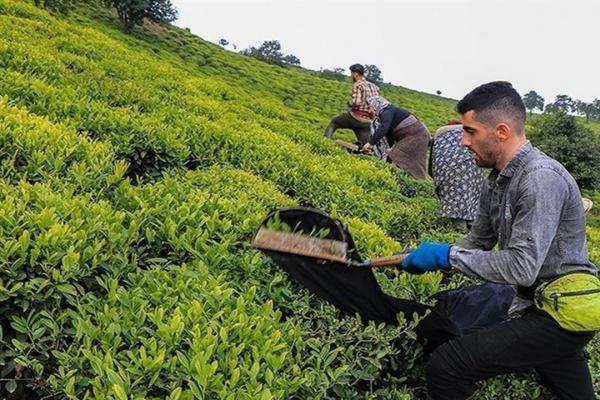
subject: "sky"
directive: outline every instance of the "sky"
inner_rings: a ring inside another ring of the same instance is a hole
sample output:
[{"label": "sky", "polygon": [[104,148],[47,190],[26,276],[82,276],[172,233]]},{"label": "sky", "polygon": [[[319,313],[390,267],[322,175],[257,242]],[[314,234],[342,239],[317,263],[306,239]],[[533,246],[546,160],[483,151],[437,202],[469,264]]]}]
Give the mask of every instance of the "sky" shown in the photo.
[{"label": "sky", "polygon": [[257,47],[266,40],[279,40],[284,54],[294,54],[300,59],[303,67],[315,70],[338,67],[346,68],[353,63],[373,64],[379,67],[386,82],[429,93],[440,90],[443,96],[459,99],[479,84],[496,80],[508,80],[522,95],[533,89],[548,102],[553,101],[556,95],[563,94],[588,102],[600,97],[600,0],[567,0],[545,1],[536,0],[472,1],[440,0],[367,0],[359,1],[320,0],[172,0],[180,15],[175,24],[215,44],[222,38],[237,46],[237,52],[252,45]]}]

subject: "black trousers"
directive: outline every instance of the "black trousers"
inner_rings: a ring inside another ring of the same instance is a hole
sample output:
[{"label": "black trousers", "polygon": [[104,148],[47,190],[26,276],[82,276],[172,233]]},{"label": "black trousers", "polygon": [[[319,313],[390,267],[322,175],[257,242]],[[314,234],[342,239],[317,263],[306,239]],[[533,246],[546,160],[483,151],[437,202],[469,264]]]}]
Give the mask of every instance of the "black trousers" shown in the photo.
[{"label": "black trousers", "polygon": [[371,134],[371,123],[360,121],[352,116],[349,111],[333,118],[325,131],[325,136],[331,137],[336,129],[352,129],[356,136],[357,140],[364,144],[369,141]]},{"label": "black trousers", "polygon": [[525,315],[464,336],[452,339],[440,345],[432,354],[426,369],[426,375],[428,394],[431,400],[456,400],[469,398],[476,390],[476,382],[500,375],[515,372],[521,372],[534,369],[539,373],[543,384],[552,390],[560,399],[579,400],[595,400],[591,377],[583,348],[593,337],[594,333],[576,333],[565,331],[547,314],[532,308]]}]

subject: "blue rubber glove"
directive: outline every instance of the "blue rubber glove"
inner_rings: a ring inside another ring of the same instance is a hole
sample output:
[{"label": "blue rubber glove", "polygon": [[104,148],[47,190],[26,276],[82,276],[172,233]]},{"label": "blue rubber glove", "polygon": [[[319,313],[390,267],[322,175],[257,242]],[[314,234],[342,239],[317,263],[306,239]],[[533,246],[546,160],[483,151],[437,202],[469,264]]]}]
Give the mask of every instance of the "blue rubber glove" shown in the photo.
[{"label": "blue rubber glove", "polygon": [[451,246],[449,244],[441,243],[423,242],[413,251],[409,255],[402,263],[402,269],[410,273],[416,274],[420,274],[441,269],[448,271],[452,268],[449,263],[449,255]]}]

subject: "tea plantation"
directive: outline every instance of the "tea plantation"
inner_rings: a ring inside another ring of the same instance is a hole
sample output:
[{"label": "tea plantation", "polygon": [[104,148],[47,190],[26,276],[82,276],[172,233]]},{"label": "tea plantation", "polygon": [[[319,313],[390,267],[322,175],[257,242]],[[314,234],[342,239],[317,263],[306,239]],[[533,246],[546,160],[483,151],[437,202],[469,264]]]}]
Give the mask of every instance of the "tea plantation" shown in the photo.
[{"label": "tea plantation", "polygon": [[[327,210],[347,223],[363,256],[383,256],[425,240],[455,241],[463,235],[436,216],[437,202],[431,182],[417,182],[382,162],[346,154],[321,135],[330,117],[344,110],[351,83],[323,79],[311,71],[269,65],[222,49],[173,26],[146,25],[130,36],[120,33],[115,15],[100,6],[80,6],[67,15],[53,14],[26,1],[0,0],[0,396],[9,399],[403,399],[424,399],[422,351],[409,326],[363,325],[357,318],[345,317],[294,283],[248,242],[267,212],[283,205],[306,204]],[[376,275],[388,294],[424,301],[436,291],[469,283],[458,275],[443,283],[441,275],[412,276],[389,269]],[[397,87],[384,86],[384,96],[417,114],[433,131],[454,115],[454,101]],[[531,374],[487,381],[475,399],[552,399]],[[593,262],[600,264],[600,224],[591,213],[588,235]],[[600,340],[589,345],[595,387],[600,394]]]}]

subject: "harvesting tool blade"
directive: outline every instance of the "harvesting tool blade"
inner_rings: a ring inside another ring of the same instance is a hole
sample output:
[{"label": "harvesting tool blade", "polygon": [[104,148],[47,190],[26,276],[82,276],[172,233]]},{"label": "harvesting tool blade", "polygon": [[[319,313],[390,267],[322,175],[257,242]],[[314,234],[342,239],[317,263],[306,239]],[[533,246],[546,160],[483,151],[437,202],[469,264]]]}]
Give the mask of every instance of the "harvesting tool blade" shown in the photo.
[{"label": "harvesting tool blade", "polygon": [[348,245],[346,242],[328,239],[323,239],[301,234],[283,232],[261,227],[255,236],[253,244],[256,248],[263,250],[268,250],[300,255],[334,261],[347,263],[348,259],[347,255]]}]

